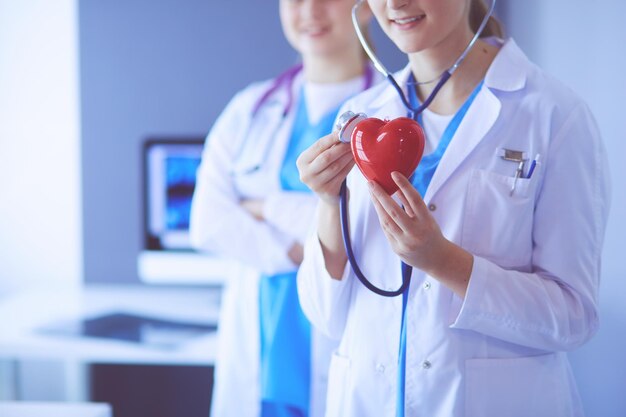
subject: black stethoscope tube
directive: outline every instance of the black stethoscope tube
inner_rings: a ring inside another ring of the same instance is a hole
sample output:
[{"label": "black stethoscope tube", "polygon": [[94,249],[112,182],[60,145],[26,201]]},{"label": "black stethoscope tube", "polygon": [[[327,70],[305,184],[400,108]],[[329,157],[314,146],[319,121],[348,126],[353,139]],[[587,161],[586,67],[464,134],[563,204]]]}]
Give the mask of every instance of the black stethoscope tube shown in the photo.
[{"label": "black stethoscope tube", "polygon": [[347,190],[346,179],[341,183],[340,196],[340,217],[344,244],[346,251],[348,260],[355,274],[361,283],[369,290],[379,295],[386,297],[395,297],[402,294],[409,287],[412,271],[412,267],[402,262],[402,285],[396,290],[384,290],[377,287],[366,278],[360,269],[357,262],[353,251],[349,232],[348,213]]},{"label": "black stethoscope tube", "polygon": [[450,71],[445,71],[441,76],[438,82],[435,87],[431,93],[421,105],[417,108],[413,108],[403,91],[395,79],[391,74],[387,75],[388,80],[396,91],[401,99],[405,108],[410,112],[410,117],[417,121],[418,116],[429,106],[439,91],[452,75]]},{"label": "black stethoscope tube", "polygon": [[[402,262],[402,285],[396,290],[385,290],[377,287],[368,280],[362,272],[359,267],[353,252],[349,231],[348,207],[347,198],[347,188],[346,179],[341,183],[340,194],[340,217],[343,240],[348,260],[355,274],[361,283],[369,290],[379,295],[386,297],[395,297],[402,294],[409,287],[412,271],[412,267]],[[399,85],[390,73],[387,78],[398,94],[413,119],[417,120],[418,116],[428,107],[439,91],[451,76],[450,71],[446,71],[442,75],[436,86],[424,102],[418,108],[413,108]]]}]

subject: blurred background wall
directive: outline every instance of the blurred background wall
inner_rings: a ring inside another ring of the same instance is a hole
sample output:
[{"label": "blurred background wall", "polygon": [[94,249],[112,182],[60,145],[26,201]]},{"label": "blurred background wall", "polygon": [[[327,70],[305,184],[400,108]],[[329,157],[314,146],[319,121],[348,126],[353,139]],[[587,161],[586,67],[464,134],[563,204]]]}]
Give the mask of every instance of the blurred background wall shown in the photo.
[{"label": "blurred background wall", "polygon": [[75,0],[28,0],[24,1],[0,0],[0,296],[12,290],[33,286],[48,286],[52,287],[77,285],[82,277],[80,135],[77,4]]}]

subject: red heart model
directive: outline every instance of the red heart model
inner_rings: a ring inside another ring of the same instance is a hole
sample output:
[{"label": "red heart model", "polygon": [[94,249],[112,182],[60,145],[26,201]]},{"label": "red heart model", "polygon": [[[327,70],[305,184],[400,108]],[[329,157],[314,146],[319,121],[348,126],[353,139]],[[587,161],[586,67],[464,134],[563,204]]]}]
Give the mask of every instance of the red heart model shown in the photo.
[{"label": "red heart model", "polygon": [[375,118],[368,118],[357,123],[351,135],[351,148],[357,165],[366,178],[379,184],[391,196],[398,188],[391,176],[392,171],[397,171],[409,178],[413,173],[422,157],[425,142],[423,130],[415,120],[405,117],[401,117],[390,121],[385,121]]}]

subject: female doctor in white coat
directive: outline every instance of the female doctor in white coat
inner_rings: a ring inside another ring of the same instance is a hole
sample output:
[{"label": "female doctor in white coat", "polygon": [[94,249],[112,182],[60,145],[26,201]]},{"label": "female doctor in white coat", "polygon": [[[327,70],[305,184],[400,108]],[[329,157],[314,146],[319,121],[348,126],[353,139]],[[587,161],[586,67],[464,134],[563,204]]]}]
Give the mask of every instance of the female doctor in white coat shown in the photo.
[{"label": "female doctor in white coat", "polygon": [[[253,84],[235,96],[221,115],[207,138],[191,212],[191,237],[195,247],[235,260],[253,269],[228,281],[223,295],[218,337],[218,352],[212,404],[212,417],[322,416],[324,412],[325,390],[330,353],[337,343],[313,332],[298,303],[296,287],[296,271],[302,259],[302,246],[313,217],[316,198],[300,181],[295,163],[297,156],[320,136],[330,132],[340,105],[348,98],[370,86],[374,76],[350,23],[352,0],[280,0],[280,18],[287,40],[301,54],[302,63],[273,80]],[[368,10],[362,16],[363,25],[372,17]]]},{"label": "female doctor in white coat", "polygon": [[[530,417],[583,416],[583,412],[566,353],[588,341],[598,329],[598,293],[600,261],[610,196],[606,155],[594,120],[583,100],[531,63],[513,41],[492,37],[480,39],[422,116],[427,142],[424,159],[447,144],[430,181],[408,179],[399,174],[392,175],[400,190],[392,198],[353,167],[349,145],[339,143],[336,133],[323,137],[299,157],[298,164],[303,181],[320,196],[316,234],[309,238],[297,280],[302,307],[314,326],[341,342],[331,361],[326,416]],[[480,0],[368,0],[369,6],[386,34],[408,57],[409,65],[395,76],[407,95],[423,102],[435,84],[406,83],[411,79],[428,81],[436,78],[455,61],[477,29],[469,10],[486,9]],[[395,291],[401,284],[401,260],[414,268],[406,306],[404,346],[401,339],[402,297],[385,298],[368,291],[356,278],[348,263],[341,237],[337,193],[348,175],[350,232],[357,261],[365,275],[378,287]],[[392,86],[381,84],[347,102],[344,108],[381,118],[407,117],[407,111]],[[456,130],[448,128],[456,118]]]}]

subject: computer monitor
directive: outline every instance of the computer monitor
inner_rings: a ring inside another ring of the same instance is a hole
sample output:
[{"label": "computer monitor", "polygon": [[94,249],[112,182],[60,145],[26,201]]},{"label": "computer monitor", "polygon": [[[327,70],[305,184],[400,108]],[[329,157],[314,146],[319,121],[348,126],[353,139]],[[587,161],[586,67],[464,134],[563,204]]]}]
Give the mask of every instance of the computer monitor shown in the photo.
[{"label": "computer monitor", "polygon": [[221,284],[237,266],[210,254],[198,253],[191,247],[189,233],[190,210],[196,182],[196,173],[200,164],[205,138],[173,138],[150,138],[145,141],[143,147],[143,224],[144,246],[138,258],[138,274],[141,280],[148,283],[181,284]]},{"label": "computer monitor", "polygon": [[189,238],[189,221],[191,204],[196,181],[196,173],[201,160],[204,141],[202,137],[190,139],[150,139],[145,142],[143,151],[144,169],[144,245],[146,250],[191,250]]}]

